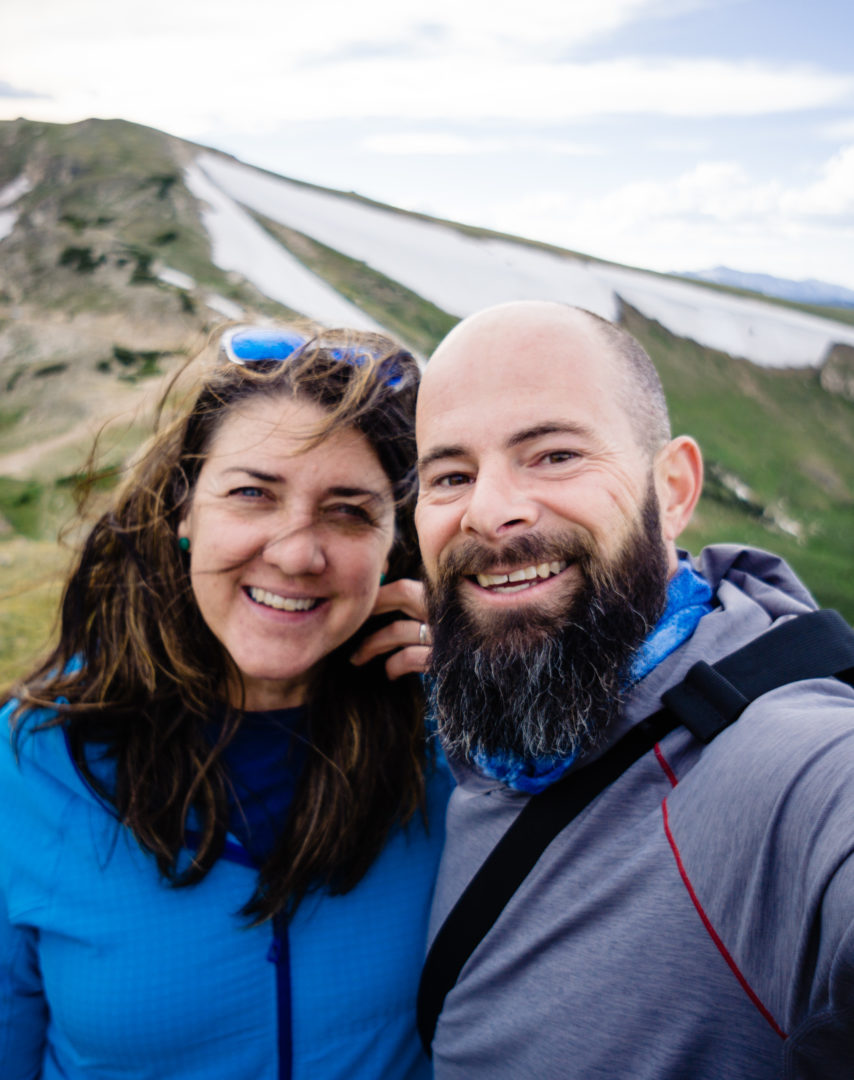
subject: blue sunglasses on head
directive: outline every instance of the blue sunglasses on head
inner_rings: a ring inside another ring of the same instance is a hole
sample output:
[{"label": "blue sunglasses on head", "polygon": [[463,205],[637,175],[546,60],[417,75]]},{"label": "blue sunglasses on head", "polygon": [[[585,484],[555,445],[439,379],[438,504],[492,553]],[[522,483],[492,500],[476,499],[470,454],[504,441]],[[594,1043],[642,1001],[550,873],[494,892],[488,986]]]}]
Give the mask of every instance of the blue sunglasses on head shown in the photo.
[{"label": "blue sunglasses on head", "polygon": [[[310,342],[323,349],[324,353],[332,359],[360,367],[366,360],[382,359],[364,346],[325,345],[322,339],[308,337],[295,331],[275,327],[238,326],[225,331],[221,339],[221,347],[228,361],[244,366],[255,363],[282,362],[295,356]],[[393,390],[403,382],[403,373],[398,364],[391,358],[381,363],[379,374],[385,385]]]}]

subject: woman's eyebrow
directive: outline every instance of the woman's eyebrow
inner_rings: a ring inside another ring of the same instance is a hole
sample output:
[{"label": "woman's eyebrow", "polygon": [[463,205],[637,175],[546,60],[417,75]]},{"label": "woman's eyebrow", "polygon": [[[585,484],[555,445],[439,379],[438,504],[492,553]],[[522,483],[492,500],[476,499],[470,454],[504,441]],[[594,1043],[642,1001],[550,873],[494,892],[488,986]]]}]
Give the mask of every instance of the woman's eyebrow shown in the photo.
[{"label": "woman's eyebrow", "polygon": [[[325,494],[329,496],[344,498],[367,498],[374,501],[381,502],[389,501],[388,493],[370,488],[366,488],[347,485],[333,485],[326,489]],[[238,473],[260,482],[271,483],[287,484],[286,478],[278,474],[268,473],[257,469],[244,466],[231,466],[223,470],[223,476]]]},{"label": "woman's eyebrow", "polygon": [[239,466],[231,466],[223,470],[222,475],[227,475],[235,473],[241,473],[254,479],[268,483],[284,483],[284,478],[277,474],[267,473],[251,467]]},{"label": "woman's eyebrow", "polygon": [[366,488],[360,488],[345,486],[334,486],[327,489],[327,493],[333,496],[346,498],[367,497],[374,500],[381,501],[386,501],[388,497],[387,493]]}]

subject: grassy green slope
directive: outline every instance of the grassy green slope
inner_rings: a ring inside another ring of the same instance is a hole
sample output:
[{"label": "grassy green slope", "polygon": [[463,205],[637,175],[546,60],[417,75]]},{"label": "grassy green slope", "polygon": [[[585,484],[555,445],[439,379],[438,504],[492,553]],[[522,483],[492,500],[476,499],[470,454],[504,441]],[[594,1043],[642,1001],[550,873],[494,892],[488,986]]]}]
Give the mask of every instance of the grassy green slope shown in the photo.
[{"label": "grassy green slope", "polygon": [[[836,607],[854,622],[854,561],[851,542],[854,535],[854,404],[822,390],[816,372],[810,369],[783,371],[759,367],[672,336],[660,326],[628,308],[624,312],[624,325],[642,341],[659,368],[670,404],[674,433],[692,433],[700,442],[710,475],[695,518],[684,539],[690,549],[715,541],[745,542],[778,552],[790,561],[823,605]],[[719,469],[736,476],[753,491],[752,506],[740,502],[715,478]],[[796,539],[760,515],[761,507],[793,519],[801,525],[804,537]]]},{"label": "grassy green slope", "polygon": [[[745,542],[777,551],[791,562],[824,605],[835,606],[854,622],[854,560],[850,557],[854,523],[854,405],[821,389],[816,372],[763,369],[668,334],[662,327],[626,307],[623,320],[649,350],[662,374],[676,430],[697,436],[710,467],[706,491],[684,541],[693,551],[713,540]],[[37,161],[37,186],[21,200],[21,211],[31,215],[30,248],[20,247],[26,299],[46,311],[89,310],[108,307],[146,319],[181,309],[177,291],[145,277],[146,258],[161,260],[253,309],[286,316],[286,312],[211,264],[207,236],[180,173],[189,149],[159,132],[118,121],[88,121],[80,125],[0,124],[0,187]],[[36,647],[52,621],[61,557],[48,555],[58,522],[71,508],[68,452],[62,449],[58,467],[23,479],[0,478],[0,559],[0,679],[20,672],[24,655]],[[453,317],[382,274],[293,230],[259,218],[271,234],[308,267],[418,351],[427,354],[454,323]],[[76,358],[71,357],[65,372],[58,363],[26,374],[0,363],[5,398],[0,416],[4,451],[14,449],[21,424],[50,433],[50,421],[33,412],[34,402],[46,409],[55,383],[58,396]],[[93,259],[106,258],[94,271],[56,264],[66,247],[89,247]],[[104,343],[108,366],[95,373],[105,384],[132,376],[118,363],[110,339]],[[777,527],[762,510],[798,521],[803,535],[799,540]],[[751,489],[751,503],[739,501],[721,478],[731,473]],[[447,223],[477,237],[500,235]],[[815,312],[844,320],[846,313],[828,309]],[[28,379],[39,392],[25,394]],[[127,255],[128,261],[121,274],[117,263]],[[147,295],[146,304],[132,302]]]}]

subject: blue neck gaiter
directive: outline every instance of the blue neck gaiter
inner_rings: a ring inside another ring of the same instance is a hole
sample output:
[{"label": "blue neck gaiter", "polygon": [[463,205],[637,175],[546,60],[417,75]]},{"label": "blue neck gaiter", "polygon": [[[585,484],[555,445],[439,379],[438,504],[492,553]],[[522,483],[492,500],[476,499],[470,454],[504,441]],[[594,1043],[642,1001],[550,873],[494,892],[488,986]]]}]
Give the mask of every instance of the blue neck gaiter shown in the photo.
[{"label": "blue neck gaiter", "polygon": [[[693,634],[701,618],[713,609],[712,590],[704,578],[693,569],[687,559],[682,559],[675,574],[668,584],[666,607],[661,617],[635,655],[625,685],[626,690],[643,678]],[[531,794],[538,794],[564,775],[578,755],[578,751],[568,756],[525,759],[507,751],[491,755],[475,752],[473,763],[479,772],[516,790]]]}]

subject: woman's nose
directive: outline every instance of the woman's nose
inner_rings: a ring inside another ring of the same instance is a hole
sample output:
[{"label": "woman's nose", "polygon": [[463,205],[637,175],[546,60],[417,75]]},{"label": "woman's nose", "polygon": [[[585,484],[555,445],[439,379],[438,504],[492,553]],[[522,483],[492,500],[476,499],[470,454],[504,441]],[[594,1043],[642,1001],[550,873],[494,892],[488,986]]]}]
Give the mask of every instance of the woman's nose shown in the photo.
[{"label": "woman's nose", "polygon": [[264,544],[262,554],[265,561],[274,566],[287,576],[317,575],[323,572],[326,567],[326,557],[321,539],[316,528],[310,523],[292,524],[283,528],[281,532],[270,537]]}]

